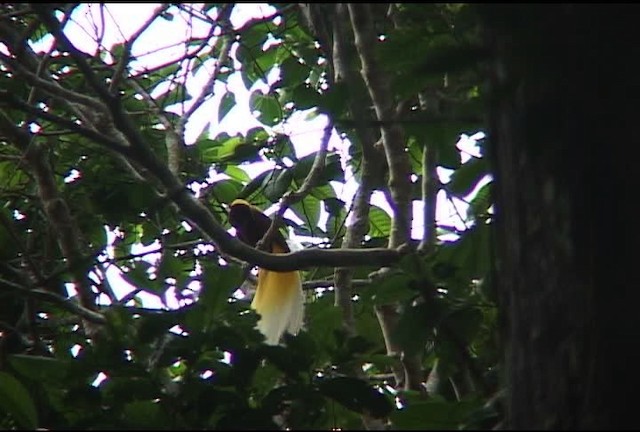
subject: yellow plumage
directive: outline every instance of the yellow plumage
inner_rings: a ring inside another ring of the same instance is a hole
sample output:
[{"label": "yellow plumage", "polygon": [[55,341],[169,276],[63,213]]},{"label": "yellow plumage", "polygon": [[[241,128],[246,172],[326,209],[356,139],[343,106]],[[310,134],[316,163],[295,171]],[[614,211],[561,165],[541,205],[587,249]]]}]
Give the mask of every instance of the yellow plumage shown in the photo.
[{"label": "yellow plumage", "polygon": [[[257,288],[251,306],[260,316],[257,327],[265,336],[267,344],[274,345],[278,344],[282,335],[286,331],[295,335],[302,328],[304,313],[304,299],[299,271],[285,272],[278,272],[259,268]],[[229,216],[230,223],[235,227],[238,237],[243,241],[255,247],[256,243],[261,240],[271,224],[271,220],[256,207],[243,200],[236,200],[231,204]],[[289,253],[289,248],[281,234],[277,232],[267,249],[272,253]]]}]

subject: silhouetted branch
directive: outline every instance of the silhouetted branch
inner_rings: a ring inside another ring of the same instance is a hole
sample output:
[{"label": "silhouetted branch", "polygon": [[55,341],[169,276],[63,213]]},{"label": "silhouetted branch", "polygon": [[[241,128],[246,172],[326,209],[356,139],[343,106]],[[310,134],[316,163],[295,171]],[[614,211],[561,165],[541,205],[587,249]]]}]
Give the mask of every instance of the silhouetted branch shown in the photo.
[{"label": "silhouetted branch", "polygon": [[72,313],[90,322],[98,324],[102,324],[106,323],[105,317],[101,314],[90,309],[84,307],[74,302],[73,300],[67,299],[54,293],[40,289],[28,289],[16,283],[0,278],[0,284],[6,288],[16,291],[25,296],[48,302],[56,305],[67,311]]}]

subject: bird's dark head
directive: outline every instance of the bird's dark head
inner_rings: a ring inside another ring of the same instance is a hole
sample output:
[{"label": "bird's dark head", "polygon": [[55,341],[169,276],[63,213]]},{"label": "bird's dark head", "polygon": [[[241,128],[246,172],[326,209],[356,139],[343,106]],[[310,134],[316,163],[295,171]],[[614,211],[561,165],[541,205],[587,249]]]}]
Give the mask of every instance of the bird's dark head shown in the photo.
[{"label": "bird's dark head", "polygon": [[247,223],[253,219],[252,212],[252,208],[253,206],[246,201],[242,199],[236,199],[230,204],[229,213],[229,221],[232,226],[237,229],[241,229],[247,227]]}]

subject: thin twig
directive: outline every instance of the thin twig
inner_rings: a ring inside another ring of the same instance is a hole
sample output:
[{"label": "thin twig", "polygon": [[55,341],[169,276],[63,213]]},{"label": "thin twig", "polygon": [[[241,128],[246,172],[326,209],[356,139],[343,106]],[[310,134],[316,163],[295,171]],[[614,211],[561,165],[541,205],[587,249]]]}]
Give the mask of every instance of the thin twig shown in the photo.
[{"label": "thin twig", "polygon": [[[231,49],[233,40],[228,36],[223,36],[223,42],[214,67],[207,82],[204,86],[201,93],[194,101],[189,109],[184,113],[182,118],[180,121],[178,131],[179,133],[184,130],[184,127],[191,116],[202,104],[210,94],[209,92],[213,90],[213,85],[218,78],[222,66],[228,61],[230,49]],[[229,21],[233,6],[232,4],[228,4],[222,10],[218,19],[220,25],[227,27],[231,25]]]},{"label": "thin twig", "polygon": [[332,123],[328,121],[323,134],[319,148],[314,159],[312,167],[298,190],[285,194],[281,200],[280,206],[278,211],[273,218],[270,227],[255,247],[260,250],[270,243],[282,221],[283,215],[290,206],[302,200],[318,182],[321,175],[324,169],[326,160],[328,145],[333,129]]},{"label": "thin twig", "polygon": [[0,90],[0,106],[7,105],[20,110],[27,114],[30,114],[50,121],[66,128],[73,132],[85,137],[108,148],[121,152],[126,151],[126,147],[123,147],[119,141],[114,140],[110,137],[93,129],[86,128],[76,122],[28,104],[21,100],[15,97],[14,93],[4,90]]},{"label": "thin twig", "polygon": [[30,85],[40,88],[53,96],[69,102],[74,102],[92,109],[102,110],[104,107],[99,101],[90,96],[68,90],[62,87],[55,82],[42,79],[35,74],[27,70],[18,62],[0,51],[0,60],[8,66],[19,76],[24,79]]}]

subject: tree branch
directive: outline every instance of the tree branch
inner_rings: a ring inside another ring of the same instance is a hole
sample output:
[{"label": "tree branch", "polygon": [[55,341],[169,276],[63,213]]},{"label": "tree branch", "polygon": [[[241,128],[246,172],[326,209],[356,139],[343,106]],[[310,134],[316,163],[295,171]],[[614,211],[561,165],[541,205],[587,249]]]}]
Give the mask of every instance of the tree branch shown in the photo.
[{"label": "tree branch", "polygon": [[[437,173],[437,163],[438,151],[434,143],[425,142],[422,157],[422,182],[421,186],[422,190],[423,212],[423,235],[418,250],[423,252],[428,253],[434,250],[437,241],[436,230],[436,216],[437,194],[440,186],[440,182]],[[420,105],[422,110],[426,110],[428,106],[427,96],[422,92],[418,96]]]},{"label": "tree branch", "polygon": [[[382,141],[389,169],[389,176],[388,183],[393,200],[390,204],[394,210],[394,220],[389,242],[391,248],[410,241],[410,222],[411,218],[410,205],[410,196],[411,184],[410,179],[411,167],[409,159],[405,149],[405,139],[403,130],[396,123],[380,125]],[[362,67],[361,72],[370,94],[378,121],[388,121],[393,119],[395,110],[389,84],[390,80],[386,73],[377,64],[373,51],[376,36],[372,26],[372,18],[369,4],[357,4],[349,3],[348,8],[353,30],[355,44]]]},{"label": "tree branch", "polygon": [[106,324],[106,319],[103,315],[88,308],[86,308],[70,300],[51,292],[40,289],[27,289],[13,282],[0,278],[0,285],[18,292],[23,295],[45,301],[59,306],[63,309],[76,315],[90,322],[97,324]]},{"label": "tree branch", "polygon": [[35,87],[38,87],[55,97],[65,101],[79,104],[92,109],[102,110],[104,107],[99,101],[90,96],[68,90],[62,87],[55,82],[46,80],[41,78],[24,68],[19,62],[0,51],[0,60],[16,73],[19,77],[24,78],[27,83]]},{"label": "tree branch", "polygon": [[0,90],[0,106],[7,105],[17,109],[27,114],[42,118],[64,127],[74,132],[108,148],[119,152],[126,151],[126,148],[122,146],[121,142],[114,140],[110,137],[95,130],[86,128],[74,121],[61,117],[50,112],[33,106],[15,97],[12,92],[4,90]]},{"label": "tree branch", "polygon": [[[362,148],[361,179],[355,194],[351,211],[352,216],[351,223],[347,228],[342,244],[342,248],[355,248],[360,246],[369,229],[369,220],[370,198],[376,184],[382,184],[381,178],[384,174],[382,167],[380,155],[375,151],[374,145],[376,138],[372,129],[362,127],[361,122],[357,122],[355,130]],[[337,82],[344,82],[353,92],[353,97],[349,98],[348,103],[350,113],[353,118],[365,120],[366,116],[364,106],[369,105],[369,100],[363,103],[367,96],[356,90],[363,87],[349,60],[350,54],[355,50],[353,44],[348,42],[352,40],[352,35],[348,32],[346,4],[337,4],[333,29],[334,34],[333,41],[334,77]],[[336,288],[335,305],[341,309],[343,327],[347,333],[352,336],[356,334],[352,300],[353,273],[349,268],[339,267],[334,270],[334,280]]]},{"label": "tree branch", "polygon": [[[371,5],[349,3],[348,8],[354,36],[354,42],[361,62],[361,73],[372,100],[377,120],[384,122],[380,127],[382,142],[389,169],[388,187],[392,198],[389,203],[394,213],[392,228],[389,238],[389,247],[397,247],[402,244],[409,244],[411,240],[411,201],[410,197],[411,185],[410,177],[411,171],[410,161],[407,153],[404,132],[398,123],[387,124],[386,122],[395,118],[394,100],[389,86],[390,78],[378,65],[374,55],[373,48],[376,38],[372,23]],[[383,333],[388,354],[392,356],[399,356],[403,366],[404,374],[394,369],[398,386],[403,385],[406,389],[421,390],[421,366],[419,357],[405,355],[392,336],[400,317],[395,304],[376,306],[375,311]]]},{"label": "tree branch", "polygon": [[[114,71],[111,83],[109,87],[109,92],[112,93],[116,92],[121,82],[125,77],[124,71],[130,60],[132,47],[136,40],[148,29],[151,24],[167,10],[169,6],[164,4],[156,8],[149,19],[134,33],[131,36],[124,44],[123,54]],[[102,28],[104,32],[104,23]]]},{"label": "tree branch", "polygon": [[[201,92],[193,102],[190,108],[185,112],[180,120],[178,131],[179,133],[184,131],[185,126],[191,116],[202,104],[210,94],[213,89],[213,86],[218,77],[221,67],[228,61],[229,55],[233,40],[230,36],[226,35],[221,37],[224,39],[214,67],[207,82],[203,87]],[[229,21],[233,5],[226,5],[221,12],[218,20],[220,20],[222,26],[230,27],[231,25]]]},{"label": "tree branch", "polygon": [[59,194],[53,172],[47,160],[41,143],[34,139],[26,132],[15,127],[12,121],[4,112],[0,112],[0,128],[11,138],[13,143],[22,151],[27,162],[31,167],[38,184],[38,193],[46,214],[56,233],[60,249],[68,261],[73,274],[73,282],[78,292],[82,305],[86,308],[95,308],[95,297],[91,289],[91,285],[86,276],[85,266],[81,264],[85,259],[79,239],[80,234],[77,230],[66,202]]},{"label": "tree branch", "polygon": [[[206,83],[202,88],[200,93],[192,103],[190,107],[182,115],[175,130],[171,129],[167,131],[166,142],[169,168],[175,175],[179,174],[182,149],[184,145],[184,140],[185,128],[187,123],[196,110],[198,110],[207,99],[212,94],[215,83],[218,78],[222,66],[227,63],[233,40],[231,36],[223,35],[223,42],[221,47],[213,69]],[[233,4],[226,4],[222,9],[218,17],[219,25],[230,28],[231,26],[229,19],[233,8]]]},{"label": "tree branch", "polygon": [[283,215],[289,207],[304,198],[318,182],[321,174],[325,167],[328,145],[333,129],[332,123],[328,121],[323,130],[320,146],[317,152],[312,166],[299,189],[293,192],[286,193],[281,200],[280,206],[278,211],[274,216],[269,228],[261,240],[257,243],[256,248],[260,249],[264,249],[265,245],[269,245],[271,241],[281,223]]},{"label": "tree branch", "polygon": [[[200,230],[208,240],[215,244],[222,255],[228,255],[267,269],[278,271],[290,271],[315,266],[338,266],[391,265],[401,257],[401,253],[394,249],[368,249],[364,251],[348,249],[344,250],[309,249],[285,254],[269,254],[246,245],[229,234],[215,219],[208,208],[199,202],[149,147],[117,99],[112,98],[107,89],[93,77],[93,72],[80,52],[72,45],[61,31],[57,19],[44,11],[42,15],[44,21],[63,48],[69,51],[83,73],[87,75],[87,80],[104,102],[100,105],[102,110],[107,109],[112,115],[108,118],[104,118],[101,127],[117,140],[122,139],[122,145],[112,149],[145,168],[163,187],[167,196],[177,205],[186,218]],[[105,145],[105,141],[97,143]],[[153,180],[147,177],[147,181]]]}]

